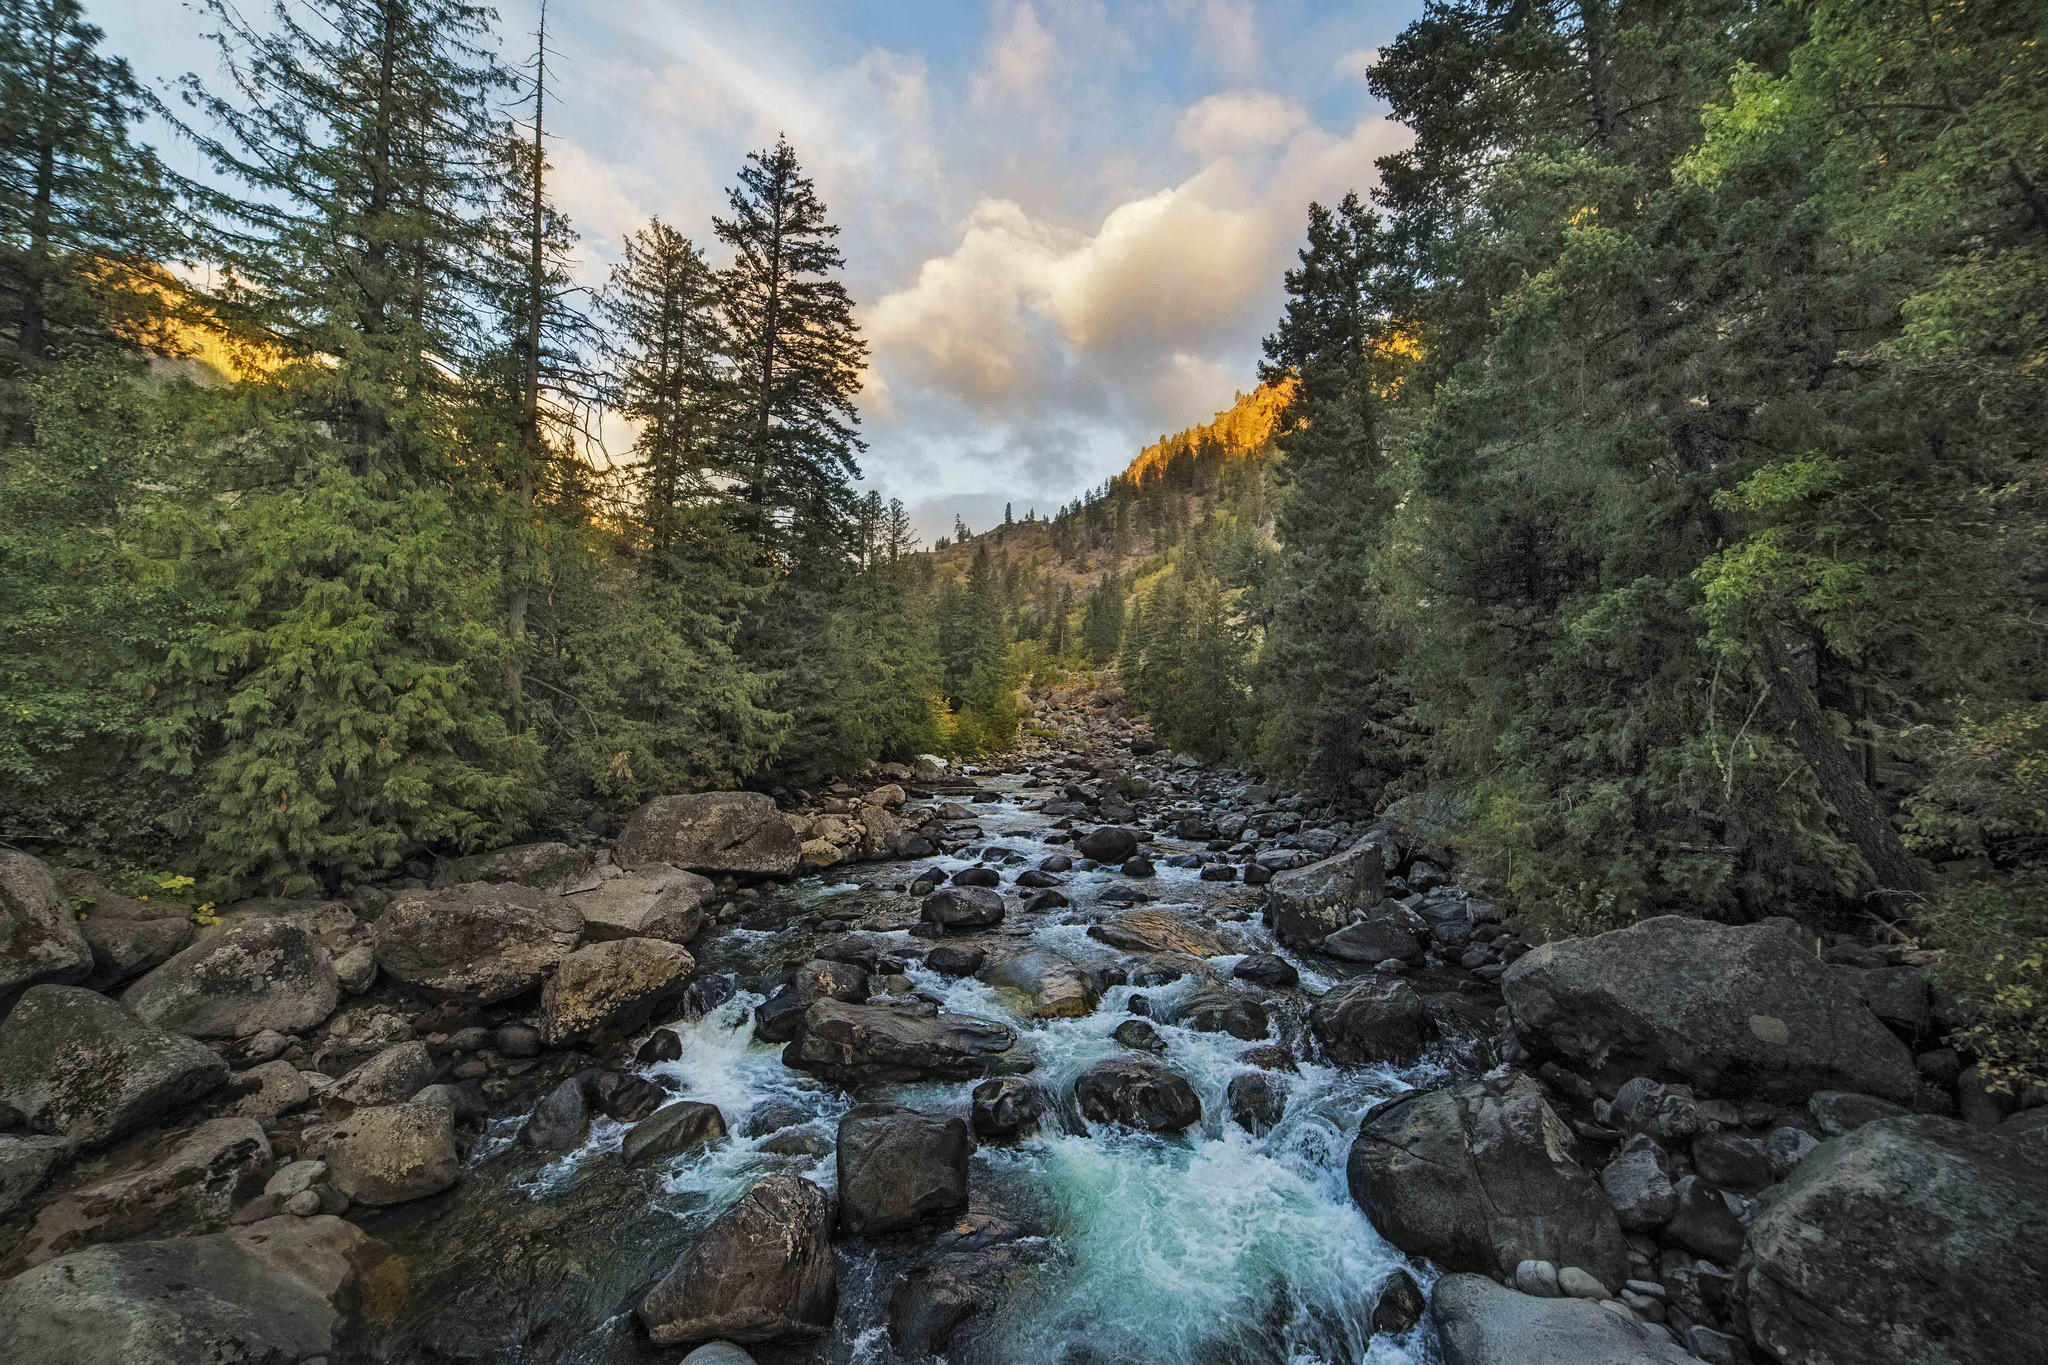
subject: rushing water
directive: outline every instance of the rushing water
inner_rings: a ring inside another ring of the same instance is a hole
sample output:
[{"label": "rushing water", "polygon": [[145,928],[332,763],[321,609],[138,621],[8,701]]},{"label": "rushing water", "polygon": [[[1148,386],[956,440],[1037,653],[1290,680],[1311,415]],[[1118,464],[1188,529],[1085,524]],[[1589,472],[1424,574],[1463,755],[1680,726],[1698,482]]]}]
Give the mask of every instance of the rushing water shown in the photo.
[{"label": "rushing water", "polygon": [[[1428,1279],[1379,1237],[1347,1193],[1343,1164],[1362,1115],[1374,1102],[1417,1084],[1434,1083],[1457,1064],[1447,1048],[1408,1068],[1333,1069],[1303,1059],[1280,1124],[1259,1138],[1230,1123],[1225,1093],[1248,1043],[1159,1022],[1195,978],[1142,990],[1166,1049],[1161,1061],[1190,1081],[1203,1102],[1200,1125],[1168,1139],[1049,1115],[1044,1135],[1012,1145],[983,1147],[972,1160],[970,1192],[1044,1228],[1050,1256],[991,1316],[968,1320],[947,1356],[956,1365],[1145,1362],[1402,1365],[1436,1358],[1427,1325],[1404,1337],[1374,1336],[1368,1322],[1381,1285],[1396,1267]],[[643,1068],[682,1097],[716,1104],[732,1136],[656,1171],[646,1185],[614,1187],[624,1125],[599,1119],[582,1149],[542,1162],[513,1143],[518,1117],[496,1120],[477,1147],[462,1198],[527,1202],[521,1212],[546,1223],[553,1204],[636,1202],[636,1219],[614,1229],[616,1259],[574,1257],[577,1272],[599,1281],[549,1324],[547,1358],[589,1364],[648,1358],[627,1317],[633,1298],[669,1265],[699,1225],[768,1171],[792,1172],[833,1187],[832,1135],[851,1098],[780,1063],[781,1046],[754,1040],[752,1016],[761,996],[745,991],[700,1019],[670,1025],[683,1037],[682,1059]],[[985,836],[960,856],[858,868],[838,882],[799,884],[780,897],[810,923],[823,913],[921,949],[902,927],[916,911],[899,888],[927,865],[949,872],[977,861],[974,851],[998,845],[1034,865],[1062,848],[1042,842],[1053,822],[1023,806],[1017,779],[1002,779],[1003,803],[973,808]],[[1030,1019],[1020,998],[970,978],[955,980],[911,966],[912,986],[954,1010],[1002,1020],[1023,1031],[1038,1059],[1031,1080],[1056,1099],[1092,1061],[1128,1053],[1111,1037],[1136,989],[1114,986],[1086,1018]],[[846,1243],[841,1248],[840,1331],[833,1340],[791,1352],[764,1347],[761,1359],[883,1364],[894,1360],[886,1330],[888,1296],[917,1247]],[[1082,964],[1129,961],[1086,935],[1087,924],[1122,908],[1097,901],[1104,889],[1130,883],[1113,869],[1064,877],[1075,908],[1024,918],[1013,907],[1005,944],[1047,949]],[[717,931],[697,946],[710,967],[758,975],[807,960],[815,928]],[[1275,1034],[1302,1055],[1306,1003],[1332,981],[1294,958],[1304,989],[1266,994]],[[1244,891],[1163,865],[1144,889],[1160,904],[1248,902]],[[974,1082],[927,1082],[862,1096],[965,1115]],[[1235,948],[1270,951],[1265,931],[1247,919],[1224,926]],[[1149,852],[1159,860],[1188,848],[1162,836]],[[530,1345],[494,1358],[537,1359]],[[1237,952],[1211,963],[1226,978]]]}]

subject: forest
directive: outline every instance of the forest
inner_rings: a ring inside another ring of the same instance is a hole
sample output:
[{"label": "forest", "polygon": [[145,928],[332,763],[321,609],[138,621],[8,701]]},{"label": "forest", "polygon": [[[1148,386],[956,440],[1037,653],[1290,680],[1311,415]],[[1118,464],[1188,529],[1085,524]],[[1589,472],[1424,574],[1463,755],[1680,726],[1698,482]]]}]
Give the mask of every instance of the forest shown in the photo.
[{"label": "forest", "polygon": [[[235,893],[294,893],[385,873],[416,852],[481,849],[673,790],[812,785],[879,759],[1004,749],[1028,723],[1022,686],[1092,670],[1117,681],[1166,743],[1373,811],[1403,798],[1448,804],[1469,866],[1528,923],[1584,934],[1654,914],[1856,920],[1945,948],[1946,979],[1978,1008],[1987,1068],[2037,1076],[2048,1051],[2048,530],[2039,455],[2048,401],[2048,78],[2037,6],[1883,0],[1596,5],[1436,0],[1378,56],[1369,85],[1414,136],[1359,193],[1312,207],[1257,391],[1215,427],[1190,428],[1067,507],[920,547],[903,508],[858,492],[863,343],[833,221],[787,141],[734,168],[727,212],[693,228],[648,221],[601,292],[571,283],[576,205],[559,201],[548,158],[546,33],[516,67],[493,55],[491,15],[464,0],[320,1],[313,23],[250,26],[226,0],[205,0],[228,80],[146,92],[73,0],[5,0],[0,19],[0,837]],[[205,182],[175,176],[137,130],[159,114],[206,157]],[[599,438],[606,413],[630,424],[630,449]]]}]

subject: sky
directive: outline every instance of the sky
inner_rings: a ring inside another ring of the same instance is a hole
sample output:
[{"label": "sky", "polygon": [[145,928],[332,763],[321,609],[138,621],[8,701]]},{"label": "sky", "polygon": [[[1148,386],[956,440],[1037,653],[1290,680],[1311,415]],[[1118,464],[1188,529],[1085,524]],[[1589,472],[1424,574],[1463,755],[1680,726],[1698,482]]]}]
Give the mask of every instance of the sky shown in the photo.
[{"label": "sky", "polygon": [[[862,396],[864,484],[907,503],[927,537],[1000,519],[1005,505],[1049,512],[1124,467],[1144,443],[1207,418],[1255,383],[1260,340],[1280,315],[1283,273],[1301,242],[1308,203],[1375,184],[1374,161],[1407,140],[1364,86],[1374,55],[1421,6],[1412,0],[549,0],[551,157],[558,201],[580,233],[579,272],[600,285],[629,234],[657,214],[721,258],[709,225],[746,154],[786,134],[841,230],[847,283],[872,354]],[[188,0],[87,0],[88,13],[146,83],[161,89],[188,71],[215,85],[221,68]],[[510,61],[530,53],[540,0],[500,0],[500,40]]]}]

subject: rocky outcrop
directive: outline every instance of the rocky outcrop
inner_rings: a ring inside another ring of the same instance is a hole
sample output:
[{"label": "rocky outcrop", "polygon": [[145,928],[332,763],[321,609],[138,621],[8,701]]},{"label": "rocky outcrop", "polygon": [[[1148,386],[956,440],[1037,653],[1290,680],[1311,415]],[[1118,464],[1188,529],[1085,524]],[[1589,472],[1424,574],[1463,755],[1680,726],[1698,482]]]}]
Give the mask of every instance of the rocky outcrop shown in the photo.
[{"label": "rocky outcrop", "polygon": [[390,977],[434,996],[466,1004],[490,1004],[515,997],[541,984],[580,941],[583,917],[561,897],[512,884],[465,883],[403,897],[393,903],[376,922],[372,936],[377,964]]},{"label": "rocky outcrop", "polygon": [[784,1064],[854,1088],[929,1079],[970,1079],[1029,1068],[1033,1061],[1014,1029],[994,1021],[905,1004],[856,1004],[822,999],[808,1007],[798,1037],[783,1051]]},{"label": "rocky outcrop", "polygon": [[704,873],[733,873],[758,876],[789,876],[801,858],[801,841],[793,824],[766,794],[743,792],[716,792],[658,797],[641,807],[628,821],[617,842],[614,855],[620,866],[630,871],[662,864]]},{"label": "rocky outcrop", "polygon": [[159,1159],[59,1195],[41,1207],[32,1226],[0,1266],[1,1278],[93,1244],[150,1235],[169,1236],[208,1231],[224,1225],[238,1206],[262,1190],[272,1151],[259,1124],[248,1118],[230,1117],[211,1120],[188,1132]]},{"label": "rocky outcrop", "polygon": [[967,1207],[968,1160],[972,1147],[966,1123],[958,1118],[884,1105],[861,1105],[849,1111],[840,1121],[837,1137],[838,1213],[841,1230],[855,1237],[872,1237],[897,1232]]},{"label": "rocky outcrop", "polygon": [[652,867],[603,881],[597,888],[569,896],[567,903],[583,917],[583,937],[590,943],[640,937],[687,945],[702,929],[703,912],[716,893],[713,885],[706,877],[674,867]]},{"label": "rocky outcrop", "polygon": [[1312,1006],[1309,1016],[1310,1029],[1330,1061],[1342,1066],[1411,1061],[1438,1031],[1424,999],[1412,986],[1395,977],[1367,976],[1329,992]]},{"label": "rocky outcrop", "polygon": [[1696,1357],[1677,1347],[1663,1331],[1640,1323],[1626,1311],[1616,1312],[1586,1299],[1537,1297],[1517,1292],[1478,1274],[1446,1274],[1433,1288],[1429,1305],[1442,1345],[1445,1365],[1700,1365]]},{"label": "rocky outcrop", "polygon": [[1911,1054],[1841,979],[1788,930],[1773,923],[1737,927],[1666,915],[1592,938],[1560,941],[1536,948],[1511,966],[1501,981],[1517,1032],[1527,1046],[1616,1085],[1636,1075],[1683,1081],[1716,1093],[1801,1101],[1815,1090],[1839,1089],[1909,1100],[1918,1088]]},{"label": "rocky outcrop", "polygon": [[830,1250],[831,1198],[812,1182],[789,1176],[771,1176],[755,1184],[744,1196],[719,1214],[685,1253],[675,1268],[643,1298],[634,1313],[656,1346],[670,1346],[724,1339],[744,1343],[818,1337],[831,1329],[837,1297],[836,1267]]},{"label": "rocky outcrop", "polygon": [[1120,1057],[1103,1060],[1088,1067],[1074,1082],[1074,1095],[1083,1116],[1094,1123],[1114,1123],[1155,1133],[1178,1132],[1201,1120],[1201,1101],[1184,1078],[1153,1061]]},{"label": "rocky outcrop", "polygon": [[1378,1106],[1368,1115],[1350,1152],[1346,1176],[1354,1198],[1383,1236],[1406,1253],[1428,1257],[1446,1268],[1506,1276],[1523,1260],[1543,1260],[1587,1270],[1614,1291],[1628,1278],[1627,1247],[1612,1208],[1594,1176],[1576,1159],[1573,1134],[1528,1077],[1510,1076],[1443,1090],[1413,1092]]},{"label": "rocky outcrop", "polygon": [[1363,918],[1384,899],[1384,863],[1379,845],[1365,844],[1306,866],[1276,875],[1268,886],[1267,919],[1278,939],[1289,946],[1316,948],[1330,935]]},{"label": "rocky outcrop", "polygon": [[339,1218],[282,1216],[207,1236],[95,1246],[45,1263],[0,1285],[0,1339],[11,1359],[74,1365],[268,1365],[335,1357],[357,1337],[361,1323],[387,1323],[403,1305],[408,1287],[404,1264],[385,1246]]},{"label": "rocky outcrop", "polygon": [[340,1000],[340,983],[328,951],[295,919],[282,917],[234,924],[188,947],[129,986],[120,999],[138,1018],[167,1029],[200,1038],[242,1038],[268,1029],[284,1034],[302,1033],[325,1021]]},{"label": "rocky outcrop", "polygon": [[444,860],[435,869],[433,884],[437,887],[473,882],[512,883],[558,894],[588,892],[602,884],[594,851],[558,842],[539,842],[506,847],[475,855]]},{"label": "rocky outcrop", "polygon": [[454,1143],[452,1111],[442,1106],[409,1103],[361,1109],[341,1121],[307,1131],[305,1153],[326,1161],[333,1186],[358,1204],[389,1205],[431,1196],[454,1186],[461,1170]]},{"label": "rocky outcrop", "polygon": [[0,1105],[14,1109],[36,1131],[64,1136],[86,1145],[102,1144],[128,1134],[218,1089],[229,1077],[226,1063],[203,1044],[142,1022],[120,1004],[91,991],[69,986],[39,985],[26,990],[0,1027]]},{"label": "rocky outcrop", "polygon": [[564,957],[542,991],[540,1025],[543,1043],[551,1047],[638,1031],[656,1009],[678,995],[695,965],[690,953],[673,943],[652,939],[633,938],[600,943],[577,949]]},{"label": "rocky outcrop", "polygon": [[1946,1119],[1922,1116],[1877,1120],[1819,1146],[1769,1193],[1751,1226],[1736,1277],[1754,1341],[1787,1365],[2015,1365],[2038,1360],[2048,1336],[2048,1136],[2013,1138]]},{"label": "rocky outcrop", "polygon": [[68,900],[61,894],[48,868],[35,857],[0,847],[0,1008],[24,988],[39,983],[68,983],[84,979],[93,969],[94,957]]}]

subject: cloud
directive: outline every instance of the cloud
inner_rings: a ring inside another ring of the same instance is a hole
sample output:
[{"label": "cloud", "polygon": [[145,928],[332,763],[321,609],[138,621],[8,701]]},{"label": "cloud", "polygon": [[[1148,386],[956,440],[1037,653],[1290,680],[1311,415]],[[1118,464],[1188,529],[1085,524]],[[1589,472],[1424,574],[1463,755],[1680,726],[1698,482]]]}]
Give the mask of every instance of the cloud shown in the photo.
[{"label": "cloud", "polygon": [[1377,48],[1364,48],[1345,52],[1337,58],[1332,67],[1335,74],[1363,83],[1379,60],[1381,51]]},{"label": "cloud", "polygon": [[1049,77],[1058,47],[1051,31],[1044,25],[1030,0],[1010,8],[1006,21],[993,37],[970,87],[972,103],[984,108],[1011,102],[1028,102],[1040,94]]},{"label": "cloud", "polygon": [[1171,8],[1192,23],[1197,50],[1213,68],[1235,79],[1248,79],[1256,75],[1262,61],[1256,20],[1250,0],[1175,0]]},{"label": "cloud", "polygon": [[1298,104],[1273,93],[1254,90],[1240,90],[1208,96],[1187,110],[1176,129],[1177,141],[1206,159],[1277,145],[1309,123],[1308,112]]}]

